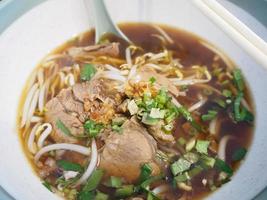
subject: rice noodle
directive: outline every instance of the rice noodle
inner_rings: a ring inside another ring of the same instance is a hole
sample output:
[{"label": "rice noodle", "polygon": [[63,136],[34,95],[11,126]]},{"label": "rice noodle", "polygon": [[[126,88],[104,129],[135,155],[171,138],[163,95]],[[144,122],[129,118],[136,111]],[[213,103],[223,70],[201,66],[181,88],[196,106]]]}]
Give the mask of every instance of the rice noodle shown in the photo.
[{"label": "rice noodle", "polygon": [[219,143],[218,152],[218,158],[219,158],[224,161],[225,161],[226,155],[226,148],[228,143],[230,139],[235,139],[234,137],[230,135],[225,135],[227,136],[223,136],[223,139],[222,137]]},{"label": "rice noodle", "polygon": [[36,123],[38,124],[35,124],[30,133],[29,136],[27,144],[27,146],[30,152],[34,154],[35,152],[36,154],[36,146],[34,145],[35,135],[37,129],[40,125],[40,123]]},{"label": "rice noodle", "polygon": [[131,68],[129,73],[128,76],[127,80],[129,80],[136,74],[137,70],[137,65],[133,65]]},{"label": "rice noodle", "polygon": [[207,99],[205,98],[201,98],[200,100],[189,108],[188,109],[189,112],[192,112],[198,109],[206,103]]},{"label": "rice noodle", "polygon": [[34,113],[38,102],[39,93],[39,89],[37,89],[32,99],[32,101],[29,108],[27,115],[26,124],[30,125],[29,124]]},{"label": "rice noodle", "polygon": [[100,74],[106,77],[106,78],[119,81],[124,82],[126,82],[126,78],[123,76],[113,71],[105,71]]},{"label": "rice noodle", "polygon": [[217,131],[216,131],[218,119],[217,115],[215,118],[210,121],[209,126],[209,130],[210,134],[215,135]]},{"label": "rice noodle", "polygon": [[163,51],[163,52],[156,54],[151,54],[153,53],[149,54],[146,54],[150,56],[150,59],[148,60],[153,61],[157,61],[164,57],[166,57],[168,55],[168,51],[166,50]]},{"label": "rice noodle", "polygon": [[78,187],[77,186],[84,183],[91,175],[97,164],[98,160],[98,155],[96,143],[94,138],[92,141],[91,148],[92,150],[90,163],[89,163],[88,167],[84,173],[81,177],[76,183],[74,187]]},{"label": "rice noodle", "polygon": [[38,84],[37,83],[33,85],[29,91],[26,98],[25,102],[23,106],[22,117],[21,124],[21,128],[23,128],[26,123],[28,114],[32,100],[35,93],[38,87]]},{"label": "rice noodle", "polygon": [[158,70],[162,71],[163,69],[158,65],[152,63],[148,63],[143,66],[144,67],[150,67],[155,69]]},{"label": "rice noodle", "polygon": [[42,124],[40,128],[43,130],[43,131],[39,137],[37,144],[38,148],[42,148],[44,143],[44,142],[49,135],[52,131],[52,125],[49,123],[45,123],[43,124]]},{"label": "rice noodle", "polygon": [[70,73],[65,77],[64,82],[65,84],[69,86],[73,86],[75,83],[74,75],[71,73]]},{"label": "rice noodle", "polygon": [[225,53],[223,53],[214,47],[210,44],[204,41],[200,41],[201,44],[207,48],[212,51],[219,56],[230,69],[233,69],[233,65],[231,61],[227,58],[228,57],[223,54]]},{"label": "rice noodle", "polygon": [[211,80],[211,76],[209,72],[206,69],[205,71],[206,79],[191,79],[191,77],[189,78],[188,76],[187,79],[179,80],[176,79],[178,78],[173,78],[175,79],[171,78],[168,80],[171,80],[174,84],[174,85],[178,86],[185,85],[192,85],[198,83],[205,83],[210,81]]},{"label": "rice noodle", "polygon": [[113,71],[119,73],[120,73],[122,72],[118,69],[108,64],[105,64],[106,69],[110,70],[108,71]]},{"label": "rice noodle", "polygon": [[40,87],[41,86],[42,86],[44,82],[44,77],[43,70],[44,69],[40,68],[37,73],[37,79]]},{"label": "rice noodle", "polygon": [[39,162],[38,161],[42,155],[50,151],[57,150],[68,150],[77,152],[84,155],[90,155],[91,151],[90,152],[90,148],[75,144],[62,143],[58,143],[56,144],[52,144],[44,147],[37,152],[34,158],[34,161],[37,162]]},{"label": "rice noodle", "polygon": [[32,123],[40,122],[44,119],[42,117],[36,116],[33,115],[30,121]]},{"label": "rice noodle", "polygon": [[248,103],[247,102],[243,97],[241,101],[242,106],[244,106],[247,110],[251,112],[252,110]]},{"label": "rice noodle", "polygon": [[157,195],[161,193],[163,193],[169,190],[169,186],[167,184],[163,184],[153,189],[152,192]]},{"label": "rice noodle", "polygon": [[179,108],[180,106],[181,108],[181,105],[174,96],[173,98],[172,96],[172,103]]},{"label": "rice noodle", "polygon": [[127,47],[125,51],[125,55],[126,61],[129,66],[132,66],[131,52],[130,50],[131,46]]},{"label": "rice noodle", "polygon": [[43,112],[45,100],[45,95],[47,88],[48,83],[46,80],[45,84],[43,84],[41,88],[39,93],[38,104],[38,108],[41,113]]},{"label": "rice noodle", "polygon": [[153,26],[166,40],[167,41],[171,44],[175,43],[174,42],[170,36],[160,27],[156,25],[153,25]]},{"label": "rice noodle", "polygon": [[59,72],[60,82],[60,87],[61,89],[64,85],[65,81],[65,74],[63,72]]}]

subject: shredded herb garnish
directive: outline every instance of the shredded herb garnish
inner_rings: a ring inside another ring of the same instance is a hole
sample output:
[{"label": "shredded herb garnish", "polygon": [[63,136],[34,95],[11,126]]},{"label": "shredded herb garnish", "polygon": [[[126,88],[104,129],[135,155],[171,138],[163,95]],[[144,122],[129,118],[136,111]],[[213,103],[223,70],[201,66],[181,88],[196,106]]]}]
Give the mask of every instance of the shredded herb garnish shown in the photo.
[{"label": "shredded herb garnish", "polygon": [[117,189],[116,188],[115,196],[119,198],[123,198],[131,196],[134,192],[134,185],[125,185],[121,187]]},{"label": "shredded herb garnish", "polygon": [[150,84],[154,84],[156,82],[156,78],[155,77],[151,77],[149,80]]},{"label": "shredded herb garnish", "polygon": [[192,163],[187,160],[183,158],[179,158],[178,161],[177,161],[172,164],[171,165],[170,167],[173,174],[175,176],[180,173],[185,171],[189,169],[191,165],[191,164]]},{"label": "shredded herb garnish", "polygon": [[239,91],[243,91],[244,89],[244,83],[241,71],[240,69],[235,69],[233,72],[234,83],[235,83]]},{"label": "shredded herb garnish", "polygon": [[73,171],[82,172],[84,170],[82,166],[76,163],[71,162],[66,160],[58,160],[57,163],[57,165],[61,168],[66,171]]},{"label": "shredded herb garnish", "polygon": [[196,146],[195,147],[197,151],[198,152],[202,154],[208,154],[208,147],[210,143],[210,141],[202,140],[197,140]]},{"label": "shredded herb garnish", "polygon": [[85,64],[81,70],[80,76],[82,81],[88,81],[94,76],[97,71],[94,65],[92,64]]},{"label": "shredded herb garnish", "polygon": [[72,132],[68,129],[67,125],[66,127],[65,125],[59,118],[56,122],[56,124],[57,128],[61,130],[62,132],[68,136],[74,136],[70,133]]},{"label": "shredded herb garnish", "polygon": [[216,117],[218,112],[214,110],[209,110],[207,114],[202,115],[201,118],[203,121],[209,121],[215,118]]},{"label": "shredded herb garnish", "polygon": [[224,161],[218,158],[217,158],[215,163],[215,167],[219,170],[226,173],[230,176],[232,176],[233,172],[233,169]]},{"label": "shredded herb garnish", "polygon": [[109,180],[108,181],[105,185],[109,187],[118,188],[122,186],[122,179],[120,177],[110,176]]},{"label": "shredded herb garnish", "polygon": [[92,120],[87,120],[84,125],[85,132],[91,137],[96,137],[104,127],[104,125],[100,123],[95,122]]},{"label": "shredded herb garnish", "polygon": [[254,118],[253,114],[249,112],[246,108],[241,105],[241,100],[242,100],[244,95],[243,92],[239,92],[234,102],[234,117],[237,122],[245,121],[249,122],[253,122]]},{"label": "shredded herb garnish", "polygon": [[244,148],[240,148],[238,149],[233,153],[232,158],[233,161],[238,161],[242,160],[245,156],[247,152],[248,151]]},{"label": "shredded herb garnish", "polygon": [[99,169],[95,169],[97,170],[94,170],[90,177],[88,178],[87,182],[83,187],[81,191],[79,192],[78,196],[78,200],[83,200],[94,199],[95,197],[95,195],[94,190],[96,189],[100,182],[104,174],[103,170]]},{"label": "shredded herb garnish", "polygon": [[141,171],[141,172],[139,176],[139,183],[142,183],[143,182],[149,178],[152,172],[152,170],[151,166],[147,163],[143,165],[142,164]]},{"label": "shredded herb garnish", "polygon": [[49,182],[45,181],[43,181],[42,184],[51,192],[53,192],[51,186],[51,184]]}]

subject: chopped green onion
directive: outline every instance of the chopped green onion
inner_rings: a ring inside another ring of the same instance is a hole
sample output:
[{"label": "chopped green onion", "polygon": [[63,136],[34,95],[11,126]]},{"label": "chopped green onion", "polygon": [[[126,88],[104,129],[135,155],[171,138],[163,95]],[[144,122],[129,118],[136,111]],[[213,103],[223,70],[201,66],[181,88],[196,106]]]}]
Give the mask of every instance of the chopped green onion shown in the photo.
[{"label": "chopped green onion", "polygon": [[225,172],[229,175],[231,176],[233,174],[233,170],[232,169],[227,163],[222,160],[218,158],[217,158],[215,163],[215,167],[219,170]]},{"label": "chopped green onion", "polygon": [[182,137],[181,136],[178,140],[178,143],[183,146],[184,145],[186,144],[186,140]]},{"label": "chopped green onion", "polygon": [[183,173],[185,174],[181,174],[175,177],[175,181],[178,182],[184,182],[190,179],[190,176],[189,178],[188,173]]},{"label": "chopped green onion", "polygon": [[112,125],[112,130],[118,132],[118,133],[122,133],[123,128],[121,126],[117,125]]},{"label": "chopped green onion", "polygon": [[165,115],[166,111],[165,110],[161,110],[158,108],[152,108],[149,115],[151,118],[163,119]]},{"label": "chopped green onion", "polygon": [[151,100],[151,93],[147,91],[143,94],[143,101],[146,102],[150,100]]},{"label": "chopped green onion", "polygon": [[135,100],[132,100],[128,103],[127,107],[131,115],[133,115],[137,113],[138,111],[138,107],[136,103],[135,104]]},{"label": "chopped green onion", "polygon": [[142,117],[142,123],[143,123],[147,125],[156,125],[159,121],[159,119],[156,119],[151,117],[146,113],[144,113]]},{"label": "chopped green onion", "polygon": [[168,125],[170,123],[177,117],[177,113],[173,112],[169,112],[167,116],[165,117],[165,121]]},{"label": "chopped green onion", "polygon": [[225,101],[224,101],[221,99],[218,98],[213,101],[218,104],[220,107],[225,108],[226,108],[226,104]]},{"label": "chopped green onion", "polygon": [[190,122],[194,121],[193,120],[193,116],[192,118],[191,113],[184,107],[182,106],[178,108],[179,113],[181,113],[186,120]]},{"label": "chopped green onion", "polygon": [[122,179],[118,177],[112,176],[111,176],[107,184],[106,185],[110,187],[117,188],[118,188],[122,186]]},{"label": "chopped green onion", "polygon": [[90,200],[95,199],[95,193],[91,191],[80,191],[77,196],[77,200]]},{"label": "chopped green onion", "polygon": [[188,171],[188,175],[191,179],[192,178],[200,173],[204,170],[202,167],[197,165],[198,166],[196,166],[192,169]]},{"label": "chopped green onion", "polygon": [[191,165],[191,162],[190,162],[183,158],[179,158],[178,161],[177,161],[172,164],[171,165],[170,167],[173,174],[175,176],[180,173],[185,171],[189,169]]},{"label": "chopped green onion", "polygon": [[104,174],[104,171],[100,169],[95,169],[97,170],[94,170],[90,177],[88,179],[86,183],[82,189],[82,191],[85,191],[86,192],[95,190],[99,184]]},{"label": "chopped green onion", "polygon": [[208,154],[208,147],[210,143],[210,142],[205,140],[197,140],[196,146],[195,147],[197,151],[198,152],[202,154]]},{"label": "chopped green onion", "polygon": [[233,153],[232,158],[233,161],[238,161],[242,160],[245,156],[247,152],[248,151],[244,148],[240,148],[238,149]]},{"label": "chopped green onion", "polygon": [[57,128],[61,130],[65,135],[70,136],[74,136],[70,133],[72,132],[67,128],[69,127],[65,126],[65,124],[59,119],[57,119],[56,124]]},{"label": "chopped green onion", "polygon": [[183,157],[192,164],[196,163],[197,161],[198,163],[199,158],[198,154],[190,152],[188,152],[184,154]]},{"label": "chopped green onion", "polygon": [[103,129],[103,125],[101,123],[97,123],[92,120],[87,120],[84,125],[84,130],[85,128],[86,133],[88,133],[90,137],[96,137],[101,130]]},{"label": "chopped green onion", "polygon": [[106,194],[99,191],[98,190],[94,200],[108,200],[108,197],[110,197]]},{"label": "chopped green onion", "polygon": [[154,77],[150,77],[149,82],[151,83],[149,84],[154,84],[156,82],[156,78]]},{"label": "chopped green onion", "polygon": [[54,192],[52,190],[51,184],[49,182],[45,181],[43,181],[42,183],[50,192]]},{"label": "chopped green onion", "polygon": [[233,72],[233,77],[235,85],[236,83],[237,88],[239,91],[243,91],[244,89],[244,83],[241,71],[240,69],[235,69]]},{"label": "chopped green onion", "polygon": [[209,110],[207,114],[202,115],[201,118],[203,121],[209,121],[215,118],[217,114],[217,111],[213,110]]},{"label": "chopped green onion", "polygon": [[97,70],[96,70],[94,65],[92,64],[85,64],[81,70],[80,76],[82,81],[88,81],[96,74]]},{"label": "chopped green onion", "polygon": [[73,171],[82,172],[84,170],[82,166],[79,164],[67,161],[68,160],[59,160],[56,162],[59,167],[66,171]]},{"label": "chopped green onion", "polygon": [[241,102],[243,98],[243,92],[239,92],[237,95],[237,96],[234,102],[234,117],[237,122],[245,121],[249,122],[253,122],[254,118],[253,114],[249,112],[246,108],[241,106]]},{"label": "chopped green onion", "polygon": [[123,198],[131,196],[134,192],[134,186],[132,185],[125,185],[120,188],[116,189],[115,196],[119,198]]},{"label": "chopped green onion", "polygon": [[149,185],[156,181],[163,179],[165,177],[162,175],[158,175],[156,176],[152,176],[150,177],[145,181],[141,184],[141,188],[142,188],[147,191],[148,191],[148,189]]},{"label": "chopped green onion", "polygon": [[152,191],[148,191],[147,200],[160,200]]},{"label": "chopped green onion", "polygon": [[202,154],[200,158],[200,163],[202,167],[207,168],[213,168],[215,164],[216,160],[213,158],[209,156]]},{"label": "chopped green onion", "polygon": [[232,96],[232,92],[230,90],[224,89],[222,93],[224,96],[228,98]]},{"label": "chopped green onion", "polygon": [[141,183],[148,179],[150,176],[152,172],[152,170],[151,166],[147,163],[145,164],[143,164],[141,168],[141,172],[139,176],[139,183]]},{"label": "chopped green onion", "polygon": [[170,99],[170,97],[168,95],[167,91],[163,89],[161,89],[158,93],[155,99],[157,103],[161,105],[165,105]]}]

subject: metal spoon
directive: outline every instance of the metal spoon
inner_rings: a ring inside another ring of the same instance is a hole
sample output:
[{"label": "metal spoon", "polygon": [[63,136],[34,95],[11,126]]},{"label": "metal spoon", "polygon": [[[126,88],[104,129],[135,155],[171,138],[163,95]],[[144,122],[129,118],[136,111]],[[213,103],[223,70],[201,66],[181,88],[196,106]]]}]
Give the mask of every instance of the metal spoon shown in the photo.
[{"label": "metal spoon", "polygon": [[107,33],[111,33],[117,36],[118,37],[123,39],[129,43],[131,43],[131,42],[120,30],[114,23],[111,18],[108,12],[104,3],[104,0],[91,0],[94,11],[95,31],[95,43],[98,43],[102,36]]}]

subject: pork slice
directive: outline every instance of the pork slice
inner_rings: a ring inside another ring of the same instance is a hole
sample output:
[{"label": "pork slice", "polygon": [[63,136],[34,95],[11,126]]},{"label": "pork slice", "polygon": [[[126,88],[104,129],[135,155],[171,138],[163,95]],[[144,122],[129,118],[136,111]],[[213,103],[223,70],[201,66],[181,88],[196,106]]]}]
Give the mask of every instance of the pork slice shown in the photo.
[{"label": "pork slice", "polygon": [[156,83],[157,83],[165,88],[171,93],[176,96],[177,96],[179,92],[176,86],[167,78],[165,76],[158,73],[152,68],[147,67],[143,67],[138,71],[138,75],[142,78],[140,79],[144,81],[149,81],[151,77],[154,77],[156,79]]},{"label": "pork slice", "polygon": [[156,142],[148,133],[144,127],[137,123],[129,120],[122,125],[123,130],[121,134],[116,133],[112,132],[105,142],[105,146],[101,155],[100,168],[105,169],[107,176],[115,176],[124,178],[128,183],[132,183],[137,181],[140,174],[140,170],[141,166],[145,163],[149,163],[153,170],[153,175],[157,174],[160,172],[158,165],[154,162],[156,147],[157,149]]},{"label": "pork slice", "polygon": [[99,77],[94,77],[90,82],[86,82],[75,84],[73,87],[73,93],[75,97],[76,98],[80,101],[83,102],[87,100],[89,100],[93,101],[97,99],[101,100],[102,102],[109,101],[116,105],[118,105],[122,102],[121,97],[122,95],[114,88],[117,86],[117,82],[115,81]]},{"label": "pork slice", "polygon": [[68,89],[62,89],[58,95],[55,97],[57,97],[59,101],[67,112],[74,113],[78,114],[79,118],[82,122],[84,122],[86,118],[86,114],[84,112],[84,108],[83,103],[80,102],[74,99],[73,93],[71,88],[66,88]]},{"label": "pork slice", "polygon": [[68,49],[67,53],[71,56],[75,58],[75,57],[86,58],[90,58],[94,56],[106,56],[117,57],[119,54],[119,43],[110,43],[106,44],[94,45],[83,47],[72,47]]},{"label": "pork slice", "polygon": [[[55,142],[60,143],[79,143],[79,141],[74,136],[78,136],[83,134],[84,132],[83,125],[77,117],[71,114],[68,114],[65,110],[63,106],[57,98],[56,97],[52,99],[46,104],[47,111],[45,116],[47,122],[52,124],[53,128],[54,131],[51,133],[51,137]],[[73,136],[71,136],[68,135],[61,130],[57,125],[58,120],[59,120],[69,129],[71,133]]]}]

